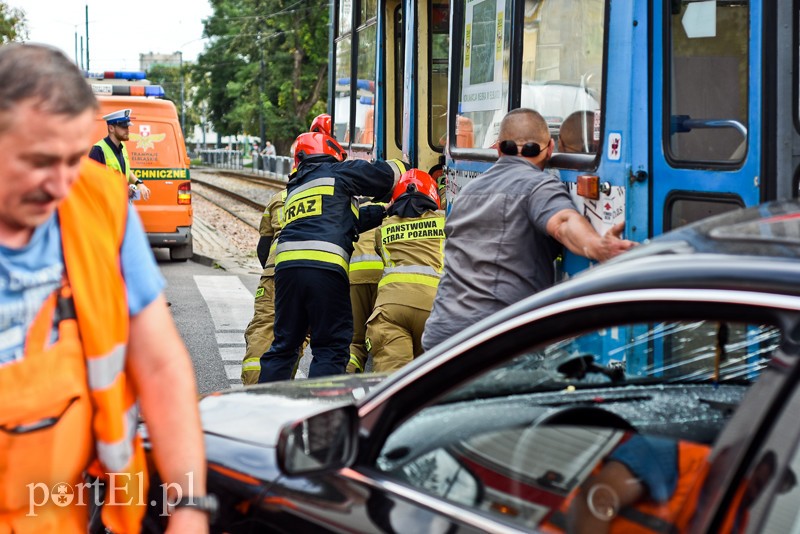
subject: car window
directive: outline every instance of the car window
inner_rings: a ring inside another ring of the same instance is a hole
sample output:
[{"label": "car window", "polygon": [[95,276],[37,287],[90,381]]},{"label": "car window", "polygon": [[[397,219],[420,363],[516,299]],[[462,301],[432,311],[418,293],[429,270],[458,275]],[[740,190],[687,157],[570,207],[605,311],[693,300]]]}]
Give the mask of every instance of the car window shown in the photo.
[{"label": "car window", "polygon": [[556,532],[575,529],[598,531],[613,521],[621,528],[641,528],[657,532],[686,527],[707,469],[706,457],[717,435],[770,358],[780,339],[780,330],[772,326],[701,321],[625,325],[596,331],[535,347],[455,389],[435,405],[423,409],[391,432],[375,464],[386,476],[424,492],[523,527]]}]

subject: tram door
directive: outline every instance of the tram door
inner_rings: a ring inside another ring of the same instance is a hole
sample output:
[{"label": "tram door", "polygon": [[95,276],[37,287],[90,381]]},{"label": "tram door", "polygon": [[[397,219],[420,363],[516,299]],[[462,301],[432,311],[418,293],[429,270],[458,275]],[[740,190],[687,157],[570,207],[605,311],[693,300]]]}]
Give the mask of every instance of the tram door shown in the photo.
[{"label": "tram door", "polygon": [[[652,62],[650,136],[650,172],[634,169],[631,178],[632,188],[649,187],[652,208],[649,234],[653,236],[694,221],[742,206],[754,206],[762,200],[762,55],[762,3],[745,0],[664,0],[652,2]],[[632,219],[637,219],[637,214],[628,212]]]},{"label": "tram door", "polygon": [[414,166],[429,173],[437,179],[441,176],[447,124],[447,103],[450,6],[448,0],[405,0],[403,12],[404,48],[405,53],[403,69],[402,144],[403,157]]}]

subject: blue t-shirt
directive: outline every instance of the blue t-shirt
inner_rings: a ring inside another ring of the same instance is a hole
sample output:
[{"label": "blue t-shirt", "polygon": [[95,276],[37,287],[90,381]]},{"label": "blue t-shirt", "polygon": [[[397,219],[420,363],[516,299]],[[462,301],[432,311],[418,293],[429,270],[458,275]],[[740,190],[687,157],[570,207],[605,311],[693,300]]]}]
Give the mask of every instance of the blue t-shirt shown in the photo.
[{"label": "blue t-shirt", "polygon": [[670,439],[650,436],[635,435],[618,447],[610,454],[608,459],[619,462],[626,466],[640,481],[647,489],[650,498],[659,503],[665,503],[671,498],[676,489],[679,475],[678,460],[678,446],[676,441]]},{"label": "blue t-shirt", "polygon": [[[23,357],[24,343],[29,327],[47,297],[60,286],[64,265],[60,229],[56,213],[48,221],[36,228],[30,241],[24,248],[14,249],[0,246],[0,366],[19,360]],[[129,209],[125,234],[121,250],[122,273],[126,282],[129,313],[133,317],[153,301],[164,290],[165,282],[157,266],[137,213],[134,209]],[[57,340],[57,329],[53,328],[52,341]]]}]

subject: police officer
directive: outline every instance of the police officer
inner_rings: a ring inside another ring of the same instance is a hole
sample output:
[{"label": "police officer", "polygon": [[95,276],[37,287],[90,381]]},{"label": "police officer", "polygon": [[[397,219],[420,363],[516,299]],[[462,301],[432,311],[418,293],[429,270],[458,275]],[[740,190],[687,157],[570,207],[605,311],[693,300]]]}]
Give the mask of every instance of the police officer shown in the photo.
[{"label": "police officer", "polygon": [[382,275],[384,265],[382,259],[375,250],[374,233],[365,231],[354,244],[354,251],[351,257],[349,268],[350,292],[350,298],[353,316],[353,336],[350,346],[350,359],[346,369],[346,373],[360,373],[364,371],[368,355],[368,350],[365,345],[366,337],[366,323],[373,310],[377,294],[378,283]]},{"label": "police officer", "polygon": [[388,210],[389,216],[375,234],[375,248],[381,252],[385,265],[383,275],[379,283],[375,309],[367,322],[367,345],[373,354],[373,371],[378,372],[390,372],[400,368],[422,353],[421,337],[434,300],[444,261],[443,255],[445,218],[440,206],[437,183],[428,173],[417,169],[412,169],[403,174],[392,195],[392,203]]},{"label": "police officer", "polygon": [[313,359],[308,377],[314,377],[344,373],[348,362],[348,349],[353,333],[352,313],[349,296],[348,267],[357,233],[379,226],[386,210],[380,205],[357,207],[354,199],[359,196],[382,197],[390,192],[406,167],[399,161],[381,162],[345,161],[346,154],[335,139],[323,133],[309,132],[300,135],[295,142],[294,158],[296,171],[290,175],[284,212],[284,225],[276,247],[274,341],[268,352],[262,356],[259,383],[289,379],[297,350],[310,329]]},{"label": "police officer", "polygon": [[132,187],[129,196],[133,197],[139,192],[142,199],[148,200],[150,196],[150,191],[141,179],[137,178],[131,170],[129,154],[123,142],[129,140],[129,129],[131,122],[131,109],[122,109],[103,116],[107,124],[108,136],[100,140],[90,149],[89,157],[126,177],[127,183]]}]

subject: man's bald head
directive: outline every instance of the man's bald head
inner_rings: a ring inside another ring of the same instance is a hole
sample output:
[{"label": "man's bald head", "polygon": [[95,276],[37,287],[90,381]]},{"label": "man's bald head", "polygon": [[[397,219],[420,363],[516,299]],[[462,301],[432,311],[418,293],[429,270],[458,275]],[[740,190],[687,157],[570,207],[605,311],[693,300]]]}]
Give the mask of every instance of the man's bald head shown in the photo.
[{"label": "man's bald head", "polygon": [[597,152],[599,142],[594,140],[594,133],[595,113],[591,111],[576,111],[569,115],[563,122],[560,128],[559,139],[559,146],[561,151],[565,153],[593,153]]},{"label": "man's bald head", "polygon": [[507,113],[500,124],[499,141],[512,140],[518,143],[523,144],[527,142],[533,142],[543,147],[549,143],[550,139],[550,135],[548,126],[544,118],[537,112],[528,108],[518,108]]}]

